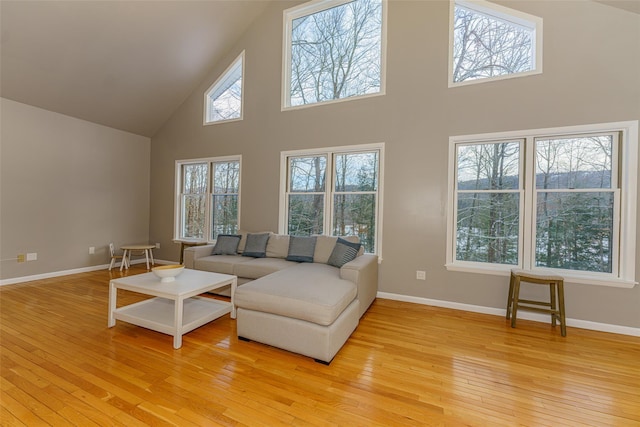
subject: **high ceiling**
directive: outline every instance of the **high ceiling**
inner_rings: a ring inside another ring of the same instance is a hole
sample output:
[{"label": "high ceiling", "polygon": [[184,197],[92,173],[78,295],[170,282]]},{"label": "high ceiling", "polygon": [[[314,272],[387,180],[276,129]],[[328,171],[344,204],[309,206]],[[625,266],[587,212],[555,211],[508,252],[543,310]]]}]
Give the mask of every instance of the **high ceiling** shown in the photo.
[{"label": "high ceiling", "polygon": [[[152,136],[180,105],[268,4],[270,0],[140,1],[93,0],[77,1],[55,1],[0,0],[1,53],[0,64],[0,96],[49,110],[145,136]],[[597,0],[602,3],[640,14],[640,0]]]},{"label": "high ceiling", "polygon": [[625,10],[638,14],[640,14],[640,0],[595,0],[596,2],[604,4]]},{"label": "high ceiling", "polygon": [[268,0],[154,1],[2,1],[0,5],[1,52],[0,95],[6,98],[141,135],[152,136],[180,105],[268,4]]}]

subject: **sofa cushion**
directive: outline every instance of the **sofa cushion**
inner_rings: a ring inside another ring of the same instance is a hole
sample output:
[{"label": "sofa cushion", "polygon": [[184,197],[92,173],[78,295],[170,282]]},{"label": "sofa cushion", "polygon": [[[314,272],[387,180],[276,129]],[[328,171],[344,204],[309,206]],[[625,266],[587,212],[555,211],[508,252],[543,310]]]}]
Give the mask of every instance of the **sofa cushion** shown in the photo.
[{"label": "sofa cushion", "polygon": [[199,258],[194,261],[194,268],[198,270],[221,273],[222,274],[233,274],[235,264],[247,262],[253,259],[236,255],[214,255],[210,256]]},{"label": "sofa cushion", "polygon": [[341,238],[338,238],[334,248],[327,262],[327,264],[340,268],[345,264],[353,260],[357,257],[361,244],[359,243],[353,243]]},{"label": "sofa cushion", "polygon": [[237,253],[241,254],[243,253],[246,242],[247,232],[246,230],[238,230],[237,234],[241,236],[241,238],[238,246]]},{"label": "sofa cushion", "polygon": [[269,233],[265,233],[257,234],[251,233],[247,234],[246,243],[242,255],[250,257],[263,258],[266,256],[266,251],[267,243],[269,239]]},{"label": "sofa cushion", "polygon": [[289,240],[289,235],[272,234],[269,238],[267,245],[266,252],[266,256],[270,258],[286,258],[288,254]]},{"label": "sofa cushion", "polygon": [[[317,235],[317,239],[314,254],[314,262],[326,264],[327,263],[336,244],[338,237],[334,236],[321,235]],[[341,238],[350,242],[359,243],[359,236],[342,236]]]},{"label": "sofa cushion", "polygon": [[317,235],[316,244],[313,257],[315,263],[321,263],[326,264],[329,257],[334,247],[338,237],[323,235]]},{"label": "sofa cushion", "polygon": [[299,319],[322,325],[330,325],[357,296],[357,288],[355,283],[339,278],[339,269],[325,264],[311,263],[304,263],[277,272],[241,286],[236,291],[234,300],[237,307]]},{"label": "sofa cushion", "polygon": [[238,263],[234,266],[233,273],[230,273],[240,277],[252,279],[256,279],[283,269],[289,268],[297,265],[297,263],[278,258],[251,258],[243,257],[249,262]]},{"label": "sofa cushion", "polygon": [[290,236],[289,243],[288,254],[286,258],[288,261],[305,262],[313,262],[313,258],[315,250],[316,236],[305,237],[301,236]]},{"label": "sofa cushion", "polygon": [[[242,254],[244,251],[247,239],[247,235],[250,233],[245,230],[238,230],[237,234],[241,236],[240,242],[238,246],[237,253]],[[252,233],[255,234],[263,234],[267,233],[272,234],[270,231],[263,231],[259,232]]]},{"label": "sofa cushion", "polygon": [[213,249],[212,255],[236,255],[238,247],[241,237],[240,235],[219,234],[216,239],[216,243]]}]

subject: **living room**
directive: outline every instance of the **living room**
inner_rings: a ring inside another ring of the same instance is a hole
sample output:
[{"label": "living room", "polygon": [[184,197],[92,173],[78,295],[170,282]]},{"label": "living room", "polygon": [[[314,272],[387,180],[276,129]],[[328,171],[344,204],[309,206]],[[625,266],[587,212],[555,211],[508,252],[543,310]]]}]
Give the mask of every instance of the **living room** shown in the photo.
[{"label": "living room", "polygon": [[[376,95],[300,108],[283,108],[283,12],[301,2],[265,2],[211,62],[205,62],[192,80],[191,89],[163,111],[166,121],[142,115],[131,105],[111,105],[113,99],[85,99],[82,89],[98,83],[113,91],[136,91],[136,81],[121,82],[115,73],[77,81],[76,93],[68,94],[64,86],[33,85],[39,76],[74,67],[74,58],[49,56],[46,37],[40,41],[45,48],[24,53],[48,58],[50,68],[25,69],[30,59],[21,52],[25,32],[13,33],[7,29],[44,25],[47,15],[36,10],[46,5],[34,3],[24,10],[3,1],[2,159],[1,284],[7,285],[102,269],[108,262],[108,244],[159,243],[153,254],[159,261],[178,262],[180,247],[176,240],[176,161],[241,156],[240,228],[252,231],[282,232],[282,153],[359,146],[384,146],[383,197],[378,216],[379,298],[490,315],[502,326],[509,278],[507,272],[467,268],[454,264],[451,148],[452,144],[476,142],[471,136],[525,139],[556,132],[612,131],[629,132],[625,126],[636,121],[635,158],[619,160],[637,169],[637,121],[640,117],[640,14],[624,9],[628,2],[581,1],[499,2],[505,6],[543,19],[542,72],[466,85],[449,85],[450,2],[446,1],[386,1],[384,91]],[[640,288],[636,285],[640,263],[636,248],[640,231],[637,172],[632,182],[619,181],[623,201],[634,201],[624,213],[634,212],[632,223],[623,223],[626,233],[613,278],[565,280],[568,333],[584,329],[638,337],[640,328]],[[244,51],[242,120],[203,126],[203,95]],[[99,105],[104,121],[92,121],[70,112],[72,104]],[[69,110],[42,107],[33,93],[39,91],[64,101]],[[20,87],[9,86],[7,76],[23,75],[30,97],[18,97]],[[120,107],[138,122],[114,124]],[[109,53],[88,50],[92,61],[109,61]],[[17,262],[14,258],[21,253],[38,253],[35,261]],[[167,5],[158,5],[158,13],[173,14]],[[548,318],[532,316],[537,322],[548,328]],[[61,15],[75,16],[69,2]],[[153,92],[139,92],[138,98],[153,98]],[[5,26],[8,16],[22,21]],[[134,48],[121,40],[123,50]],[[155,58],[139,53],[149,63]],[[89,10],[85,17],[100,15]],[[415,275],[424,271],[424,281]]]}]

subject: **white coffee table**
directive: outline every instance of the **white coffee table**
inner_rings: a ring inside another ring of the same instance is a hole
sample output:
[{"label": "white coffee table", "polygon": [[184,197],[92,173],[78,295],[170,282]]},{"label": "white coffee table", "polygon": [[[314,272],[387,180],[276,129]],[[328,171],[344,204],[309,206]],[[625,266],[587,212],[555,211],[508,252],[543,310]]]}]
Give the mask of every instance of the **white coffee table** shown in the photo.
[{"label": "white coffee table", "polygon": [[[173,347],[178,350],[182,344],[182,335],[191,331],[228,313],[234,318],[236,317],[234,298],[237,282],[237,276],[185,269],[173,282],[161,283],[159,278],[152,273],[147,273],[110,280],[108,328],[115,326],[116,319],[170,335],[174,336]],[[116,304],[118,288],[157,297],[118,308]],[[197,295],[223,287],[231,284],[231,302],[209,298],[199,297]]]}]

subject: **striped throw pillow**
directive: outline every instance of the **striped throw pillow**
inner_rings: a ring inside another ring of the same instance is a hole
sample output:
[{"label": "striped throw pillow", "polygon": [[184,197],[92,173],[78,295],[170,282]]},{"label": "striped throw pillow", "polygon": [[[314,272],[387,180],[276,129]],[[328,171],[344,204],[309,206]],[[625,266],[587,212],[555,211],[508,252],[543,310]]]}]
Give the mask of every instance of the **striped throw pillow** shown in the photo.
[{"label": "striped throw pillow", "polygon": [[361,246],[361,243],[356,243],[350,242],[339,237],[336,242],[335,246],[327,262],[327,264],[340,268],[345,264],[355,259]]}]

